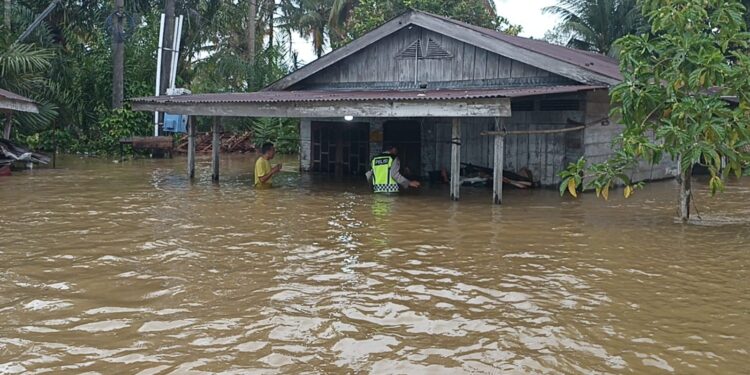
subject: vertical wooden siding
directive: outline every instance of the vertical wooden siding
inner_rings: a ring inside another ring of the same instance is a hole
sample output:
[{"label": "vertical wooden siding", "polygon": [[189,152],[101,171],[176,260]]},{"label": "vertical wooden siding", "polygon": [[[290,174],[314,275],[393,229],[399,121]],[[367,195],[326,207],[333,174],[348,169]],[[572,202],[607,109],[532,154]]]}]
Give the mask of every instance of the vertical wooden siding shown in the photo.
[{"label": "vertical wooden siding", "polygon": [[[530,168],[536,179],[546,186],[556,185],[559,181],[558,173],[571,161],[575,160],[584,153],[580,145],[576,148],[575,143],[565,142],[566,133],[553,134],[523,135],[507,136],[505,141],[504,170],[517,171],[524,167]],[[451,119],[424,119],[422,123],[422,169],[426,172],[450,167],[450,145]],[[462,135],[461,162],[493,168],[493,137],[481,136],[480,132],[494,130],[494,118],[462,118]],[[568,126],[567,119],[580,122],[584,115],[583,111],[517,111],[508,121],[506,130],[530,130],[557,129]]]},{"label": "vertical wooden siding", "polygon": [[453,56],[448,59],[420,59],[416,74],[419,82],[430,82],[533,77],[548,77],[552,73],[507,58],[452,38],[417,27],[403,29],[307,79],[300,83],[297,88],[303,87],[307,84],[389,82],[415,82],[415,59],[395,58],[398,54],[418,39],[422,42],[423,53],[430,38]]}]

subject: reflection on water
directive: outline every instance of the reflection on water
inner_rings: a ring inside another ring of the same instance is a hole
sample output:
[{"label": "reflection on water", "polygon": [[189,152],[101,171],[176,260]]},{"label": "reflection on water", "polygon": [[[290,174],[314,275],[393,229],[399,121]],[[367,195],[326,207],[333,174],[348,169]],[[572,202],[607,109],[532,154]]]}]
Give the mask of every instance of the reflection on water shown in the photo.
[{"label": "reflection on water", "polygon": [[504,207],[491,206],[488,190],[464,188],[461,203],[450,202],[443,188],[387,197],[372,196],[360,180],[332,181],[319,176],[285,173],[275,182],[282,187],[262,191],[251,190],[250,157],[227,157],[222,160],[222,183],[210,184],[209,159],[199,159],[197,181],[190,183],[184,178],[184,159],[135,161],[118,164],[95,160],[63,159],[58,170],[38,170],[0,179],[0,228],[0,373],[85,372],[155,374],[210,373],[518,373],[746,373],[750,336],[748,271],[750,267],[750,181],[733,182],[717,200],[699,190],[697,200],[704,225],[684,226],[674,223],[674,183],[655,183],[629,200],[616,197],[605,203],[588,195],[579,200],[562,199],[553,191],[507,191]]}]

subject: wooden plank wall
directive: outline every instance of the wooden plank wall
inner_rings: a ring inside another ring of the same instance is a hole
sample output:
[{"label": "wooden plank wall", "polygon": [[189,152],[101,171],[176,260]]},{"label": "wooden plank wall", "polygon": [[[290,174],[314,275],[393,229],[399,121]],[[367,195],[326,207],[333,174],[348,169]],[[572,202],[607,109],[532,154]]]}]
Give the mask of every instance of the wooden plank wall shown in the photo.
[{"label": "wooden plank wall", "polygon": [[405,28],[307,79],[299,84],[298,88],[310,84],[339,83],[359,83],[394,82],[413,83],[415,76],[415,59],[395,58],[398,54],[418,39],[421,41],[424,54],[429,38],[433,40],[454,57],[447,59],[421,59],[416,73],[419,82],[456,81],[506,78],[549,77],[552,73],[504,57],[456,40],[452,38],[417,27],[411,29]]},{"label": "wooden plank wall", "polygon": [[[545,186],[556,186],[559,182],[558,173],[570,162],[578,159],[583,153],[580,142],[566,142],[566,133],[553,134],[523,135],[507,136],[505,140],[504,161],[504,169],[518,172],[524,166],[531,170],[536,180]],[[450,145],[451,119],[424,119],[422,123],[422,169],[424,173],[450,167]],[[480,136],[481,131],[494,130],[494,118],[463,118],[461,123],[462,137],[461,162],[493,168],[494,137]],[[507,130],[535,130],[554,129],[569,126],[567,119],[579,122],[583,121],[584,114],[582,106],[580,111],[516,111],[506,124]],[[576,132],[581,137],[581,132]]]}]

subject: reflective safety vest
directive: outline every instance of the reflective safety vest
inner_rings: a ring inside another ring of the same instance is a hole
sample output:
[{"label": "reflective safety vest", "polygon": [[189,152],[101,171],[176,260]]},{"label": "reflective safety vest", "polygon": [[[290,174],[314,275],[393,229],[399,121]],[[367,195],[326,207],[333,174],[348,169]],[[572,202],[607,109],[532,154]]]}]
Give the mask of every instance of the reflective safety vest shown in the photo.
[{"label": "reflective safety vest", "polygon": [[391,176],[391,169],[394,162],[394,157],[389,154],[383,154],[372,159],[371,166],[373,177],[373,189],[375,193],[395,193],[399,191],[399,185]]}]

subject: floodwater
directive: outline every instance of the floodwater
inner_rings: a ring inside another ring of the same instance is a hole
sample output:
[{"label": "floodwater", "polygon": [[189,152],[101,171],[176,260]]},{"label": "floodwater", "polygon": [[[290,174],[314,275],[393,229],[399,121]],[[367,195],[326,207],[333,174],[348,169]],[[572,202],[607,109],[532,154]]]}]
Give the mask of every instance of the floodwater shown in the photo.
[{"label": "floodwater", "polygon": [[675,223],[675,182],[654,183],[627,201],[616,190],[608,203],[587,194],[581,199],[560,198],[554,190],[506,191],[504,207],[492,206],[489,190],[464,187],[461,202],[450,202],[444,187],[393,197],[372,196],[361,181],[337,181],[289,172],[278,177],[276,189],[259,191],[251,189],[250,156],[224,157],[221,185],[211,184],[208,158],[199,158],[196,182],[185,179],[185,159],[115,162],[67,157],[54,169],[40,169],[0,179],[0,373],[116,373],[141,374],[226,373],[364,373],[396,374],[603,373],[747,374],[750,343],[750,180],[734,181],[718,198],[709,198],[700,180],[697,201],[702,220],[691,226]]}]

